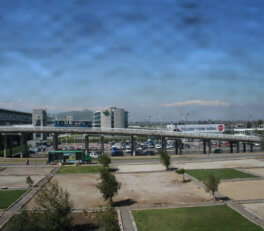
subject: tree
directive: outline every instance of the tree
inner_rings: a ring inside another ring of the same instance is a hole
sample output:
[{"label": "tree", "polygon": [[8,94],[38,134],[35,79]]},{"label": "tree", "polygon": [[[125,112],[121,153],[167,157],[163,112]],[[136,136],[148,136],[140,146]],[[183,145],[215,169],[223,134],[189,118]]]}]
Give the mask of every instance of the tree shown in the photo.
[{"label": "tree", "polygon": [[183,176],[183,180],[182,180],[184,183],[185,179],[184,177],[185,169],[181,168],[183,169],[178,169],[177,168],[176,173],[179,174]]},{"label": "tree", "polygon": [[121,185],[116,179],[114,174],[110,172],[109,168],[105,168],[103,167],[100,171],[100,181],[97,185],[97,187],[100,191],[102,194],[105,201],[109,201],[108,202],[111,207],[113,205],[113,201],[112,198],[117,194],[119,189],[120,189]]},{"label": "tree", "polygon": [[105,231],[119,231],[120,229],[118,222],[117,214],[113,207],[109,207],[105,210],[101,210],[96,212],[96,217],[97,225],[100,227],[104,228]]},{"label": "tree", "polygon": [[105,155],[101,155],[98,159],[98,162],[104,166],[102,167],[109,167],[109,166],[111,163],[111,158],[109,156]]},{"label": "tree", "polygon": [[34,184],[34,182],[30,176],[29,175],[26,179],[26,182],[29,187],[32,187]]},{"label": "tree", "polygon": [[215,193],[218,189],[218,186],[220,182],[221,181],[217,178],[215,176],[213,173],[209,173],[207,177],[205,181],[204,179],[204,182],[203,182],[206,187],[206,191],[208,192],[212,192],[213,197],[215,200]]},{"label": "tree", "polygon": [[170,160],[170,156],[166,153],[168,152],[161,152],[160,155],[160,162],[165,166],[168,171],[169,169],[169,167],[171,163]]},{"label": "tree", "polygon": [[[72,219],[69,215],[72,208],[72,204],[69,198],[69,194],[57,185],[59,184],[55,181],[49,181],[39,192],[36,197],[35,202],[37,207],[32,211],[23,211],[17,215],[14,216],[8,225],[8,231],[50,231],[71,230],[72,226]],[[25,224],[25,220],[28,222]]]}]

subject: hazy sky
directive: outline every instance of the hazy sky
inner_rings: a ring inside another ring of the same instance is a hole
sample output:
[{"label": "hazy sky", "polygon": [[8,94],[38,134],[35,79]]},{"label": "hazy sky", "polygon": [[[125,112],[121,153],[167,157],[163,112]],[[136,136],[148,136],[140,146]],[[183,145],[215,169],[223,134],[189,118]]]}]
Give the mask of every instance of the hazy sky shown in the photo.
[{"label": "hazy sky", "polygon": [[180,120],[185,113],[190,113],[189,120],[202,119],[259,119],[264,117],[264,93],[263,89],[264,77],[264,0],[225,0],[221,1],[211,0],[188,1],[182,0],[80,0],[0,0],[0,107],[28,111],[36,107],[47,108],[49,112],[85,109],[96,109],[107,106],[123,107],[130,111],[130,120],[146,120],[150,114],[153,120],[159,120],[157,113],[160,113],[162,120]]}]

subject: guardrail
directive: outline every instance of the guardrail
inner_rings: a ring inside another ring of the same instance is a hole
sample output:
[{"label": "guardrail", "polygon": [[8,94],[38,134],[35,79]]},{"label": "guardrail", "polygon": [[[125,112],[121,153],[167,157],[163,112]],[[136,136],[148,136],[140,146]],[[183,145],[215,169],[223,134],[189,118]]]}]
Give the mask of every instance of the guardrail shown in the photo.
[{"label": "guardrail", "polygon": [[31,126],[0,126],[0,133],[71,133],[94,134],[102,134],[125,135],[149,135],[165,137],[180,138],[202,139],[215,140],[222,140],[239,141],[256,142],[260,142],[261,138],[257,136],[245,136],[224,134],[202,133],[190,133],[186,132],[170,131],[158,129],[136,129],[114,128],[88,128],[82,127],[78,128],[74,127],[75,128],[65,127],[67,128],[44,126],[35,126],[37,127]]}]

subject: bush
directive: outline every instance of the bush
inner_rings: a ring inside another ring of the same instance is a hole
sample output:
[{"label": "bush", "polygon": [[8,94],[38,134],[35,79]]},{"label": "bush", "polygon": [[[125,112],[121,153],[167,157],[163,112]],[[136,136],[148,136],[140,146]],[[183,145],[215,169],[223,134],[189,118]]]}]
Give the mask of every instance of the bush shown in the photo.
[{"label": "bush", "polygon": [[114,205],[113,204],[113,202],[112,198],[117,194],[119,189],[120,189],[121,185],[116,179],[114,174],[110,172],[109,168],[102,168],[100,171],[100,181],[97,185],[98,190],[99,189],[103,196],[104,200],[108,201],[110,206]]},{"label": "bush", "polygon": [[221,181],[217,178],[215,176],[212,172],[211,174],[208,174],[207,179],[203,182],[206,187],[206,191],[208,192],[212,192],[213,197],[215,200],[215,193],[218,189],[218,186],[220,182]]},{"label": "bush", "polygon": [[101,155],[98,159],[98,162],[104,166],[102,167],[109,167],[109,166],[111,163],[111,158],[109,156],[105,155]]},{"label": "bush", "polygon": [[72,204],[69,198],[69,194],[57,185],[59,184],[55,181],[49,181],[39,192],[35,200],[36,205],[36,209],[32,211],[24,211],[14,216],[8,224],[8,231],[50,231],[71,230],[72,226],[72,220],[69,216],[72,208]]},{"label": "bush", "polygon": [[30,176],[29,175],[26,179],[26,182],[29,187],[32,187],[34,184],[34,182]]},{"label": "bush", "polygon": [[105,210],[103,210],[96,212],[96,217],[97,225],[100,227],[104,228],[105,231],[119,231],[120,229],[118,222],[117,214],[115,210],[111,207],[109,207]]},{"label": "bush", "polygon": [[175,171],[178,175],[179,174],[183,176],[183,183],[185,180],[184,176],[185,170],[186,169],[181,168],[183,169],[178,169]]},{"label": "bush", "polygon": [[170,156],[166,153],[168,152],[161,152],[160,155],[160,159],[161,163],[165,166],[168,171],[169,169],[169,167],[171,163],[170,160]]}]

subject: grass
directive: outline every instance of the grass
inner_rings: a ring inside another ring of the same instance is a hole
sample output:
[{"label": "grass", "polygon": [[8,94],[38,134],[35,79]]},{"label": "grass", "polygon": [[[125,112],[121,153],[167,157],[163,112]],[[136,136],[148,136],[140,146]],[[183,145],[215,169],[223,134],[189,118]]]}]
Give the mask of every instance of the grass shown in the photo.
[{"label": "grass", "polygon": [[102,166],[63,166],[62,169],[61,167],[57,173],[58,174],[75,174],[92,173],[99,173],[99,171],[101,167]]},{"label": "grass", "polygon": [[4,191],[0,191],[0,209],[3,209],[8,208],[9,204],[10,205],[23,195],[26,191],[27,190],[8,190]]},{"label": "grass", "polygon": [[[22,146],[15,146],[17,147],[13,147],[11,150],[11,148],[7,149],[7,155],[10,155],[12,149],[12,154],[14,154],[21,153],[24,149],[24,147]],[[3,157],[4,155],[4,150],[0,150],[0,156]]]},{"label": "grass", "polygon": [[186,173],[201,181],[204,181],[207,177],[208,174],[212,173],[218,178],[221,180],[224,179],[232,179],[243,178],[247,178],[258,177],[253,175],[238,171],[234,169],[201,169],[197,170],[185,170]]},{"label": "grass", "polygon": [[200,207],[184,208],[169,209],[151,210],[140,210],[132,211],[139,231],[149,231],[147,230],[156,231],[164,230],[169,231],[187,231],[213,231],[229,231],[233,230],[246,231],[261,231],[262,229],[256,225],[245,218],[237,212],[225,205],[221,205],[219,206]]}]

